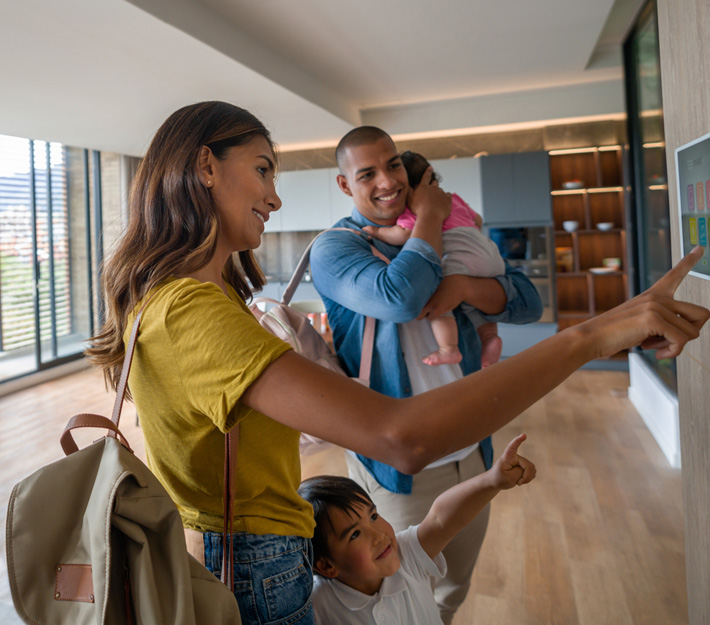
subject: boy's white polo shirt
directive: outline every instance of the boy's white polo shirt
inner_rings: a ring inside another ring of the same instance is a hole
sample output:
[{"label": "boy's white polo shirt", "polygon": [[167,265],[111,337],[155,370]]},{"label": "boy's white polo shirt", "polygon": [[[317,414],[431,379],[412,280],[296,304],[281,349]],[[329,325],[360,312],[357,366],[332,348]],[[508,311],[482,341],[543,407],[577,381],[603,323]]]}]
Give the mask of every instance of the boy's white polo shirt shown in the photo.
[{"label": "boy's white polo shirt", "polygon": [[442,577],[446,574],[445,558],[440,553],[433,561],[424,551],[417,538],[417,525],[396,534],[401,565],[399,570],[393,575],[384,579],[380,590],[374,595],[368,595],[352,588],[335,579],[329,579],[315,575],[313,598],[316,622],[321,625],[442,625],[431,587],[431,579]]}]

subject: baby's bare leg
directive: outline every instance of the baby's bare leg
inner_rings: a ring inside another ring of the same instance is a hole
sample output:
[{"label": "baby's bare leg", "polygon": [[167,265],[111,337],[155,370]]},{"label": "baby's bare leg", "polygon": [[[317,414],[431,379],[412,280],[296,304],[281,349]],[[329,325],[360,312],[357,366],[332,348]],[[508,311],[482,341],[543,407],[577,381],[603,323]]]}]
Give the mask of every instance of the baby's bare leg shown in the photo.
[{"label": "baby's bare leg", "polygon": [[433,366],[445,364],[456,364],[461,361],[462,356],[458,348],[458,330],[454,316],[441,316],[431,320],[432,331],[439,347],[439,349],[423,359],[423,363]]}]

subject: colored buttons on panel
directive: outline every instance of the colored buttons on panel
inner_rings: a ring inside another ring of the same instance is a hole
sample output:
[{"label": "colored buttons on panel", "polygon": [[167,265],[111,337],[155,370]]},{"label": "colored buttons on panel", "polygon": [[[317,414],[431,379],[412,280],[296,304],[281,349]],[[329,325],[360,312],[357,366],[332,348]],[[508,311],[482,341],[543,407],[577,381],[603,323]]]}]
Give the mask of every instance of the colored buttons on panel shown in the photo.
[{"label": "colored buttons on panel", "polygon": [[691,245],[698,245],[698,233],[697,218],[692,217],[688,219],[689,235]]},{"label": "colored buttons on panel", "polygon": [[695,218],[693,217],[688,219],[689,231],[689,236],[691,245],[695,245],[708,246],[708,229],[707,218],[703,217]]},{"label": "colored buttons on panel", "polygon": [[696,184],[696,190],[697,210],[702,212],[705,208],[705,204],[704,191],[705,186],[702,181]]}]

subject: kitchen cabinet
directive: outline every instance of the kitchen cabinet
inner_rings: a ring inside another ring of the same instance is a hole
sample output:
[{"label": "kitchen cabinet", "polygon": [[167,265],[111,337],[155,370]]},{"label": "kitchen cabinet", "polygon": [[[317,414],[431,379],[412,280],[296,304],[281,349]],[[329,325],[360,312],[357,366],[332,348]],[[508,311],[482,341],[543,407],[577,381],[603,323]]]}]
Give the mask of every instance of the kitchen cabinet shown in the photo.
[{"label": "kitchen cabinet", "polygon": [[[552,203],[555,234],[557,310],[558,325],[560,330],[585,320],[614,307],[628,298],[628,270],[624,192],[622,184],[622,150],[619,145],[571,150],[550,151],[550,171]],[[572,221],[578,224],[574,231],[568,233],[563,224]],[[619,265],[610,267],[604,265],[604,259],[619,259]],[[601,230],[596,226],[607,223],[607,229]]]},{"label": "kitchen cabinet", "polygon": [[320,169],[289,171],[280,173],[277,179],[276,190],[282,201],[282,209],[271,215],[264,232],[284,232],[319,231],[330,227],[341,218],[350,216],[354,205],[351,197],[344,194],[337,185],[338,168],[324,168]]},{"label": "kitchen cabinet", "polygon": [[485,219],[481,190],[481,158],[465,157],[452,159],[438,159],[429,161],[433,168],[441,177],[441,186],[445,191],[457,194],[474,210],[480,214]]},{"label": "kitchen cabinet", "polygon": [[550,163],[548,153],[543,151],[508,154],[497,154],[481,157],[482,206],[486,224],[490,226],[519,225],[548,225],[552,220],[550,200]]},{"label": "kitchen cabinet", "polygon": [[[282,209],[276,213],[278,217],[267,231],[310,231],[323,229],[330,226],[330,214],[331,196],[329,186],[329,169],[304,170],[283,172],[278,175],[276,189],[278,194],[282,201]],[[267,225],[273,220],[270,219]]]}]

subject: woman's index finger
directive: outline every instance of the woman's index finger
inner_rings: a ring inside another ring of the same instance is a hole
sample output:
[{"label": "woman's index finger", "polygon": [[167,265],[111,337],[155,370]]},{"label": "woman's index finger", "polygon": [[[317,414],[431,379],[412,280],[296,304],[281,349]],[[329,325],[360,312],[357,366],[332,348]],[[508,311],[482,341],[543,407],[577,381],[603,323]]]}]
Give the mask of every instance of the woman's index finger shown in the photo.
[{"label": "woman's index finger", "polygon": [[673,295],[683,280],[704,254],[704,248],[697,246],[687,254],[663,276],[661,277],[651,289],[659,291],[667,291],[667,294]]}]

